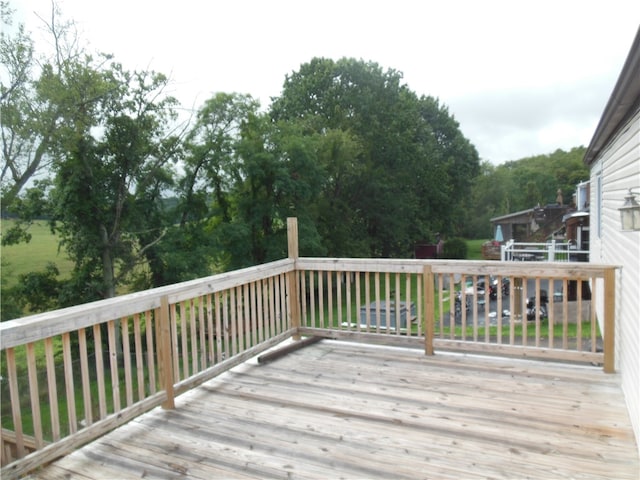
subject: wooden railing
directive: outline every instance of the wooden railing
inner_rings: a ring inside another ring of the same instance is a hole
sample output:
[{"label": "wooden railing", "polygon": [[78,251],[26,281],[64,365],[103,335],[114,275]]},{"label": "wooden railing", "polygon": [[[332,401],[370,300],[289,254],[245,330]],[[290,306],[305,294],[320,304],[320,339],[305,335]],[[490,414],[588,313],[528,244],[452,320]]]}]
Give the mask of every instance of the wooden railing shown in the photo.
[{"label": "wooden railing", "polygon": [[[301,289],[301,334],[366,341],[395,345],[424,347],[427,354],[439,349],[479,352],[601,364],[607,372],[613,371],[614,308],[615,302],[615,268],[582,263],[540,263],[460,261],[390,260],[301,258],[296,263]],[[602,294],[606,308],[603,318],[597,318],[591,299]]]},{"label": "wooden railing", "polygon": [[[0,344],[2,351],[2,478],[15,478],[72,450],[156,406],[173,408],[175,396],[291,337],[312,336],[423,348],[426,354],[442,349],[576,361],[604,364],[604,371],[613,371],[615,284],[615,267],[578,263],[543,263],[362,259],[298,258],[296,221],[289,219],[289,258],[255,267],[6,322],[0,324]],[[604,298],[604,318],[597,318],[589,298]],[[495,281],[500,290],[494,294],[488,287]]]},{"label": "wooden railing", "polygon": [[6,322],[0,324],[0,342],[3,354],[2,431],[2,478],[17,477],[34,468],[66,453],[158,405],[172,409],[175,396],[269,348],[292,335],[289,272],[293,271],[294,260],[284,260],[260,266]]}]

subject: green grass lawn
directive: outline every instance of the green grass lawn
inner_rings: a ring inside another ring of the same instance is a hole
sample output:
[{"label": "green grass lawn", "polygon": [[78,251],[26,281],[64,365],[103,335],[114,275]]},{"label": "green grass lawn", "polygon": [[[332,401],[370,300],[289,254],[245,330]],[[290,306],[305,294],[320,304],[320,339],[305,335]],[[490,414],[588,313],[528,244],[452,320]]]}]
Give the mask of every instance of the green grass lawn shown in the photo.
[{"label": "green grass lawn", "polygon": [[[1,247],[2,266],[1,271],[3,287],[10,287],[16,284],[20,275],[36,271],[43,271],[49,262],[55,263],[60,272],[61,278],[66,278],[73,268],[72,262],[66,257],[65,252],[58,250],[58,238],[50,232],[49,227],[45,221],[40,221],[33,224],[28,231],[32,236],[30,243],[22,243],[15,245]],[[15,221],[2,219],[0,224],[3,232],[12,226]]]},{"label": "green grass lawn", "polygon": [[472,240],[466,240],[467,248],[467,260],[483,260],[482,251],[482,245],[488,240],[479,240],[476,239]]}]

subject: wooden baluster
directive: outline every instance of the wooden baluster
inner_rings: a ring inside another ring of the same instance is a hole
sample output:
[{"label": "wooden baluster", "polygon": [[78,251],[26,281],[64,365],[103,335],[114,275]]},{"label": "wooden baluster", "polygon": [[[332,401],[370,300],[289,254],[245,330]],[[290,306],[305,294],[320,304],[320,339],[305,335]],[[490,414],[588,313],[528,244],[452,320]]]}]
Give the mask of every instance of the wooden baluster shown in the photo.
[{"label": "wooden baluster", "polygon": [[322,328],[327,328],[324,311],[324,272],[320,271],[318,274],[318,296],[319,318],[319,326]]},{"label": "wooden baluster", "polygon": [[[167,315],[171,333],[170,337],[171,339],[171,353],[170,357],[173,363],[172,369],[174,377],[174,382],[176,383],[180,381],[180,367],[179,365],[180,361],[179,340],[180,336],[178,333],[178,320],[179,318],[177,310],[177,306],[175,303],[170,305],[170,317],[168,313]],[[158,342],[158,350],[162,346]]]},{"label": "wooden baluster", "polygon": [[264,341],[264,332],[263,325],[261,285],[262,281],[259,282],[253,282],[252,287],[252,319],[254,326],[254,344],[261,343]]},{"label": "wooden baluster", "polygon": [[7,369],[7,373],[9,381],[9,386],[11,403],[13,426],[16,438],[16,443],[17,457],[20,458],[24,457],[26,453],[24,445],[24,438],[20,402],[15,355],[15,348],[6,348]]},{"label": "wooden baluster", "polygon": [[345,286],[346,308],[346,320],[349,330],[352,330],[353,321],[352,304],[352,284],[351,280],[352,272],[345,272]]},{"label": "wooden baluster", "polygon": [[207,326],[208,340],[207,344],[208,352],[208,358],[207,367],[215,363],[215,350],[214,343],[220,332],[220,330],[214,327],[214,311],[212,294],[208,294],[206,297],[207,311],[206,315],[207,319]]},{"label": "wooden baluster", "polygon": [[177,319],[174,316],[173,321],[170,316],[169,301],[167,296],[161,297],[161,303],[157,318],[157,328],[158,363],[161,388],[166,392],[166,400],[161,404],[164,409],[175,409],[174,390],[173,385],[174,379],[172,355],[173,350],[171,341],[172,323],[177,323]]},{"label": "wooden baluster", "polygon": [[562,341],[562,348],[566,350],[568,347],[568,319],[569,315],[568,308],[568,279],[564,277],[563,282],[563,290],[564,294],[563,303],[563,310]]},{"label": "wooden baluster", "polygon": [[216,363],[223,361],[223,353],[228,346],[225,342],[227,335],[227,326],[226,322],[223,322],[223,311],[224,307],[221,298],[221,292],[214,292],[215,329],[216,337],[216,355],[215,359]]},{"label": "wooden baluster", "polygon": [[229,320],[231,327],[231,356],[235,356],[238,352],[238,331],[236,305],[236,301],[235,288],[231,288],[229,291]]},{"label": "wooden baluster", "polygon": [[137,397],[139,401],[145,398],[145,387],[144,366],[143,357],[141,327],[140,314],[134,314],[133,319],[134,341],[137,387]]},{"label": "wooden baluster", "polygon": [[577,288],[576,307],[577,305],[576,320],[576,348],[578,351],[582,351],[582,325],[583,321],[582,310],[582,279],[578,279],[576,282]]},{"label": "wooden baluster", "polygon": [[502,344],[503,317],[503,292],[502,288],[503,282],[503,277],[500,275],[497,276],[496,291],[496,305],[497,327],[497,331],[496,338],[497,344]]},{"label": "wooden baluster", "polygon": [[145,328],[147,352],[147,361],[149,380],[149,388],[151,396],[157,392],[156,376],[155,355],[154,335],[154,326],[157,330],[159,323],[158,318],[154,319],[150,310],[145,313]]},{"label": "wooden baluster", "polygon": [[604,330],[603,335],[604,347],[604,369],[605,373],[615,373],[615,282],[615,267],[610,267],[605,270],[604,275]]},{"label": "wooden baluster", "polygon": [[395,281],[395,295],[394,302],[396,306],[396,334],[399,335],[403,332],[400,332],[404,329],[407,335],[410,335],[411,331],[410,311],[409,304],[405,304],[406,308],[405,315],[405,325],[402,329],[402,313],[401,309],[402,301],[402,295],[400,285],[400,273],[394,273]]},{"label": "wooden baluster", "polygon": [[112,393],[113,411],[117,413],[121,408],[119,377],[116,335],[116,322],[112,320],[107,323],[109,353],[112,388]]},{"label": "wooden baluster", "polygon": [[374,293],[375,297],[376,327],[375,329],[376,333],[380,333],[381,313],[381,299],[380,272],[374,272]]},{"label": "wooden baluster", "polygon": [[597,288],[598,282],[596,278],[592,277],[590,282],[591,286],[591,299],[589,303],[590,316],[591,338],[591,352],[596,354],[597,350],[597,339],[598,341],[596,310],[593,304],[595,298],[597,298]]},{"label": "wooden baluster", "polygon": [[123,357],[125,380],[125,391],[126,405],[129,406],[133,404],[132,378],[131,365],[130,348],[129,339],[128,318],[124,317],[120,321],[122,335],[121,335],[123,346]]},{"label": "wooden baluster", "polygon": [[[96,361],[96,380],[98,393],[99,409],[99,419],[103,419],[107,416],[106,387],[104,372],[104,358],[102,344],[102,340],[101,325],[96,323],[93,327],[94,344]],[[51,386],[48,387],[51,391]],[[45,342],[45,348],[46,346],[46,340]],[[53,409],[53,404],[51,408]]]},{"label": "wooden baluster", "polygon": [[82,327],[78,332],[78,339],[80,355],[81,374],[82,382],[83,399],[84,409],[84,420],[86,426],[90,426],[93,422],[93,418],[91,394],[91,384],[89,372],[88,351],[86,337],[86,330]]},{"label": "wooden baluster", "polygon": [[434,287],[434,279],[431,266],[427,264],[423,269],[423,283],[425,330],[425,355],[434,355],[434,347],[433,343],[434,337],[435,307],[433,285]]},{"label": "wooden baluster", "polygon": [[29,386],[29,390],[31,405],[31,413],[36,449],[40,449],[44,447],[43,432],[41,417],[40,402],[36,364],[35,348],[33,343],[28,343],[26,346],[27,366],[28,370]]},{"label": "wooden baluster", "polygon": [[250,287],[248,283],[243,286],[243,302],[244,312],[245,334],[245,348],[249,348],[253,345],[252,341],[254,333],[253,327],[254,325],[254,320],[251,314],[251,298]]},{"label": "wooden baluster", "polygon": [[63,360],[65,380],[65,389],[67,404],[68,425],[70,433],[75,433],[77,430],[77,421],[75,399],[75,394],[73,372],[73,365],[72,360],[70,334],[65,332],[62,336]]},{"label": "wooden baluster", "polygon": [[336,272],[336,293],[337,315],[337,323],[338,327],[343,328],[343,324],[348,325],[343,317],[342,308],[343,303],[342,298],[342,283],[343,285],[342,278],[343,272]]},{"label": "wooden baluster", "polygon": [[541,285],[540,278],[536,276],[535,281],[535,307],[536,311],[535,316],[535,346],[540,348],[541,324],[541,307],[542,303],[541,292]]},{"label": "wooden baluster", "polygon": [[361,281],[361,272],[356,272],[355,281],[356,312],[356,328],[357,332],[361,332],[362,324],[361,313],[362,309],[361,298],[362,300]]},{"label": "wooden baluster", "polygon": [[[197,325],[195,299],[189,299],[188,310],[185,309],[185,319],[182,321],[188,321],[189,327],[190,340],[186,344],[188,349],[190,343],[190,368],[187,368],[185,372],[185,379],[199,371],[198,364],[198,350],[197,329]],[[185,363],[189,364],[188,360],[189,356],[188,354],[185,359]],[[189,312],[187,316],[187,311]]]},{"label": "wooden baluster", "polygon": [[233,355],[232,350],[232,343],[231,337],[233,333],[232,331],[233,329],[231,322],[229,305],[230,301],[230,295],[229,291],[225,290],[222,294],[221,299],[221,306],[223,318],[224,342],[224,355],[226,359]]},{"label": "wooden baluster", "polygon": [[198,332],[199,340],[198,351],[200,359],[199,371],[204,371],[207,367],[207,352],[208,350],[206,334],[207,326],[207,319],[205,315],[205,311],[206,297],[201,295],[198,299]]}]

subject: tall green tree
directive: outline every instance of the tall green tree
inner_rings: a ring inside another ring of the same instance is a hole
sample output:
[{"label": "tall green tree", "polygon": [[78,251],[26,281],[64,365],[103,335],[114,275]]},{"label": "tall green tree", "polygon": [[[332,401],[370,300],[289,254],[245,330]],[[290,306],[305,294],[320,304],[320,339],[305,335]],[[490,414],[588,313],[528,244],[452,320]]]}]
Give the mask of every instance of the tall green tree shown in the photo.
[{"label": "tall green tree", "polygon": [[163,239],[146,250],[145,255],[148,262],[150,279],[147,283],[155,287],[211,274],[212,270],[225,270],[230,256],[216,241],[216,229],[221,225],[228,225],[232,220],[232,196],[235,184],[241,179],[235,147],[239,139],[242,126],[250,116],[256,114],[259,107],[259,103],[248,95],[219,93],[206,101],[198,111],[194,123],[184,137],[181,166],[182,174],[176,177],[174,190],[178,197],[176,207],[164,212],[168,221]]},{"label": "tall green tree", "polygon": [[218,263],[226,269],[238,268],[286,257],[286,218],[292,216],[298,217],[301,242],[300,251],[307,255],[320,255],[323,251],[316,225],[318,194],[324,181],[324,173],[317,160],[319,147],[317,137],[300,134],[300,125],[293,123],[274,123],[264,113],[250,113],[241,126],[238,138],[234,145],[234,158],[228,174],[230,181],[227,197],[229,201],[228,218],[219,217],[213,230],[218,252],[223,254]]},{"label": "tall green tree", "polygon": [[[85,88],[67,89],[68,95],[76,96],[77,113],[70,117],[58,137],[55,153],[55,185],[52,195],[54,228],[59,232],[65,248],[75,263],[73,274],[76,292],[80,290],[87,299],[113,297],[116,293],[117,287],[144,258],[143,252],[163,237],[164,225],[149,225],[149,219],[148,202],[139,201],[149,190],[154,191],[164,182],[169,183],[171,177],[167,173],[176,140],[168,134],[167,127],[174,116],[175,99],[161,95],[168,81],[163,75],[150,72],[126,72],[115,62],[108,68],[94,68],[89,57],[86,62],[68,65],[68,76]],[[65,79],[52,75],[51,82],[55,83]]]},{"label": "tall green tree", "polygon": [[472,201],[468,209],[468,218],[464,232],[465,236],[471,238],[492,238],[490,218],[496,217],[549,204],[555,204],[558,190],[562,191],[565,205],[570,205],[577,185],[589,178],[589,172],[583,161],[585,147],[575,147],[569,151],[557,150],[550,154],[533,156],[507,162],[500,165],[492,165],[487,162],[483,163],[480,175],[474,179],[471,197]]},{"label": "tall green tree", "polygon": [[[338,131],[348,137],[351,147],[342,152],[350,156],[339,164],[347,170],[340,175],[348,182],[348,187],[339,191],[339,199],[328,187],[323,193],[324,197],[335,196],[333,201],[325,199],[325,204],[347,210],[326,213],[325,217],[329,223],[335,212],[341,218],[350,217],[338,226],[341,230],[336,236],[364,239],[365,244],[355,242],[336,244],[331,242],[336,255],[363,256],[406,256],[411,254],[414,243],[431,236],[437,231],[447,233],[455,231],[458,222],[451,222],[453,213],[460,217],[461,203],[469,193],[470,181],[478,170],[477,152],[459,131],[458,124],[436,100],[429,97],[419,98],[402,83],[402,75],[394,70],[383,71],[378,64],[345,58],[337,61],[317,57],[286,78],[282,95],[272,103],[271,116],[276,121],[300,121],[306,124],[311,134],[325,134],[330,131]],[[331,229],[327,222],[326,233]]]},{"label": "tall green tree", "polygon": [[66,66],[82,57],[83,52],[77,39],[74,22],[63,20],[56,3],[52,3],[51,22],[42,25],[48,33],[53,47],[53,53],[46,56],[37,53],[30,35],[21,24],[13,25],[13,11],[8,2],[2,1],[0,5],[1,26],[0,33],[0,110],[2,141],[2,169],[0,175],[0,189],[3,211],[10,210],[18,196],[31,179],[48,175],[52,160],[50,150],[60,127],[65,118],[76,106],[72,98],[63,92],[50,89],[50,78],[52,73],[61,77],[65,75]]}]

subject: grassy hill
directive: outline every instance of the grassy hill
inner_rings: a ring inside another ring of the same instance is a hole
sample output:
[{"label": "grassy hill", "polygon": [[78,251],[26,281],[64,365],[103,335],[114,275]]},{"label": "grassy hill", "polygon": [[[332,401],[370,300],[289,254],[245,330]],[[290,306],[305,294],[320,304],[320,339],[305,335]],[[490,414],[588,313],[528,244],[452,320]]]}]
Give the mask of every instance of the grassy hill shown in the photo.
[{"label": "grassy hill", "polygon": [[[16,284],[20,275],[35,271],[43,271],[48,263],[52,262],[56,264],[60,272],[61,277],[65,278],[73,268],[73,264],[66,256],[63,250],[59,250],[57,237],[53,235],[45,221],[35,223],[29,230],[32,236],[31,242],[1,247],[0,254],[2,262],[1,268],[2,286],[10,287]],[[0,224],[2,232],[11,227],[13,220],[2,219]]]}]

